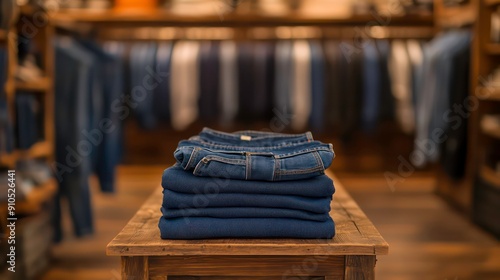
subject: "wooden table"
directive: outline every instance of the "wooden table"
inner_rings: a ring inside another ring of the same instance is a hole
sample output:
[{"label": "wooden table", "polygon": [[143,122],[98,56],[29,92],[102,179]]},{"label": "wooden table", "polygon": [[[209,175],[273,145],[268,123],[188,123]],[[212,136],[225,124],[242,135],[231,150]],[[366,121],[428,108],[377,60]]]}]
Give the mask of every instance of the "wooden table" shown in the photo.
[{"label": "wooden table", "polygon": [[162,195],[160,189],[153,194],[117,236],[108,244],[106,252],[111,256],[120,256],[122,261],[122,279],[132,280],[159,279],[209,279],[213,280],[236,279],[260,279],[264,280],[277,279],[285,280],[320,279],[334,280],[374,279],[374,269],[377,255],[388,254],[388,245],[370,221],[351,198],[339,181],[334,178],[336,190],[332,204],[331,215],[336,224],[336,236],[332,239],[222,239],[200,240],[161,240],[158,225]]}]

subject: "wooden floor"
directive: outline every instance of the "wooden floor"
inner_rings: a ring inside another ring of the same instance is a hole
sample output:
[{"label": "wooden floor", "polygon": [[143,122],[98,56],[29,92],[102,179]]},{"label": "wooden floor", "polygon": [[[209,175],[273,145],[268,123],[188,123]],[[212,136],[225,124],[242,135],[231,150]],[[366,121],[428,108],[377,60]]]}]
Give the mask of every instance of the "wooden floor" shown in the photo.
[{"label": "wooden floor", "polygon": [[[337,175],[354,198],[390,244],[390,255],[379,257],[376,268],[377,279],[388,280],[396,279],[477,280],[500,279],[500,243],[464,219],[432,193],[434,181],[430,176],[415,175],[391,191],[382,174],[370,174],[364,175],[343,173]],[[82,239],[76,239],[71,236],[69,220],[65,220],[66,230],[66,240],[54,248],[54,258],[52,268],[41,278],[45,280],[71,279],[78,280],[96,279],[109,280],[120,279],[120,264],[117,258],[107,257],[104,251],[106,245],[127,222],[151,192],[158,191],[163,167],[157,166],[121,166],[118,171],[117,193],[113,195],[106,195],[93,188],[93,195],[96,232],[94,236]]]}]

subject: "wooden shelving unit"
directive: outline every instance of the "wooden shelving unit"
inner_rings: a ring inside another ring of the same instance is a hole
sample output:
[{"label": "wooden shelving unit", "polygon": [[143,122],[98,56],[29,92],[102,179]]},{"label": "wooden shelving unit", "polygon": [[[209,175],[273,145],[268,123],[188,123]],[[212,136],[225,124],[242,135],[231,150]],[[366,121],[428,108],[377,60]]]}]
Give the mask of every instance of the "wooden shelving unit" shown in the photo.
[{"label": "wooden shelving unit", "polygon": [[496,6],[500,5],[500,0],[485,0],[484,3],[487,6]]},{"label": "wooden shelving unit", "polygon": [[496,101],[500,101],[500,87],[479,87],[478,90],[478,92],[476,92],[476,96],[480,99],[487,100]]},{"label": "wooden shelving unit", "polygon": [[471,0],[467,3],[462,5],[450,6],[446,6],[443,0],[434,1],[434,7],[435,23],[437,27],[444,28],[451,28],[465,26],[473,24],[476,20],[477,16],[478,0]]},{"label": "wooden shelving unit", "polygon": [[[48,163],[54,160],[54,113],[53,104],[54,100],[53,85],[53,51],[52,42],[53,28],[48,22],[44,25],[37,24],[37,33],[32,39],[40,50],[43,64],[41,67],[45,75],[38,80],[31,82],[23,82],[16,79],[15,74],[18,66],[17,55],[17,49],[18,43],[17,32],[23,30],[23,23],[30,20],[35,20],[38,12],[44,12],[32,6],[21,6],[19,8],[21,17],[16,26],[12,26],[9,31],[0,31],[0,39],[5,39],[4,46],[8,52],[8,73],[5,87],[8,109],[14,125],[15,125],[16,113],[15,99],[18,91],[22,91],[36,94],[40,96],[41,104],[44,107],[43,112],[43,134],[44,138],[27,149],[15,149],[9,153],[0,153],[0,166],[7,167],[14,170],[18,160],[39,158],[47,160]],[[16,208],[16,214],[20,215],[33,214],[34,210],[40,210],[41,206],[53,196],[57,187],[55,180],[51,180],[40,186],[35,186],[32,191],[27,196],[26,202],[18,204]]]},{"label": "wooden shelving unit", "polygon": [[[7,95],[7,102],[12,121],[15,120],[15,100],[17,91],[21,90],[26,92],[30,92],[42,95],[44,110],[44,139],[26,150],[16,149],[12,152],[7,154],[0,154],[0,164],[11,168],[15,167],[16,162],[21,159],[44,157],[49,160],[53,160],[54,134],[53,90],[53,58],[51,40],[53,34],[51,25],[48,23],[41,26],[33,39],[42,51],[43,63],[42,68],[45,76],[34,82],[23,82],[16,79],[15,74],[18,66],[17,57],[17,27],[13,26],[7,34],[7,43],[9,62],[8,76],[5,87]],[[20,9],[23,20],[32,18],[30,16],[37,12],[36,8],[29,6],[22,6]]]},{"label": "wooden shelving unit", "polygon": [[491,163],[497,160],[494,155],[499,154],[500,128],[495,122],[487,125],[482,124],[485,116],[500,114],[499,106],[500,96],[500,88],[483,84],[484,80],[490,80],[495,83],[493,75],[499,66],[500,52],[500,44],[491,42],[491,22],[492,14],[497,12],[500,2],[496,0],[481,0],[478,13],[478,20],[474,27],[475,34],[472,53],[472,85],[478,97],[479,105],[477,110],[473,111],[470,120],[470,138],[475,150],[470,159],[473,178],[470,188],[471,196],[471,213],[474,221],[499,237],[498,227],[494,225],[499,222],[496,216],[500,210],[500,175],[486,163]]},{"label": "wooden shelving unit", "polygon": [[15,84],[15,88],[18,90],[28,91],[39,92],[43,93],[46,92],[50,90],[52,86],[52,80],[48,77],[43,77],[38,80],[31,82],[26,82],[16,81]]},{"label": "wooden shelving unit", "polygon": [[18,149],[9,154],[5,154],[0,157],[0,165],[10,166],[14,166],[17,161],[21,159],[26,159],[44,157],[48,157],[52,156],[53,152],[53,146],[51,142],[45,141],[35,143],[32,147],[28,148],[30,149],[22,150]]},{"label": "wooden shelving unit", "polygon": [[16,212],[25,215],[35,214],[41,211],[43,204],[53,198],[57,191],[57,181],[54,179],[50,179],[50,180],[41,185],[40,185],[35,188],[22,200],[16,201]]},{"label": "wooden shelving unit", "polygon": [[[43,11],[33,6],[18,6],[20,18],[13,19],[12,25],[8,31],[0,31],[0,42],[8,51],[8,67],[6,84],[3,85],[6,93],[7,105],[12,125],[16,126],[16,97],[19,91],[36,94],[41,106],[43,115],[43,129],[42,134],[43,138],[27,149],[14,148],[11,153],[0,153],[0,166],[4,168],[15,169],[18,161],[25,159],[37,159],[44,160],[49,164],[54,160],[54,113],[53,72],[53,49],[52,44],[53,28],[50,23],[40,24]],[[16,253],[16,273],[11,273],[4,267],[0,273],[2,279],[36,279],[43,270],[49,265],[53,234],[51,218],[51,203],[58,189],[58,182],[53,178],[31,188],[24,196],[20,194],[22,187],[22,181],[26,182],[20,171],[16,171],[17,192],[15,205],[16,227],[16,245],[18,249]],[[31,82],[22,82],[16,79],[16,73],[18,65],[18,32],[24,32],[26,24],[36,27],[36,33],[29,37],[39,50],[42,63],[41,67],[44,75],[41,79]],[[0,217],[3,221],[7,221],[7,202],[3,200],[0,204]],[[0,242],[5,242],[6,236],[2,236]],[[38,24],[33,24],[36,20]]]},{"label": "wooden shelving unit", "polygon": [[[237,12],[225,13],[222,18],[219,14],[200,16],[191,16],[175,14],[165,9],[156,9],[156,10],[144,12],[121,12],[113,10],[101,11],[64,11],[51,14],[52,21],[57,25],[71,24],[77,22],[81,23],[104,24],[108,26],[113,24],[126,25],[171,26],[252,26],[281,25],[291,26],[306,25],[333,25],[337,26],[342,25],[365,25],[369,22],[377,19],[371,14],[361,15],[353,15],[346,18],[338,18],[311,16],[298,13],[289,13],[283,16],[274,16],[253,12]],[[423,14],[419,15],[393,16],[390,19],[390,26],[396,26],[406,25],[409,26],[433,26],[434,19],[432,14]]]},{"label": "wooden shelving unit", "polygon": [[482,131],[483,134],[493,138],[499,139],[500,141],[500,127],[495,129],[489,128],[485,128],[483,127],[481,131]]},{"label": "wooden shelving unit", "polygon": [[8,31],[1,29],[0,30],[0,41],[6,41],[8,37]]},{"label": "wooden shelving unit", "polygon": [[[438,177],[436,189],[437,193],[452,205],[467,216],[471,216],[472,204],[472,187],[475,174],[475,165],[472,160],[476,157],[476,150],[475,137],[473,137],[477,132],[470,132],[478,129],[478,124],[474,116],[463,120],[468,123],[468,134],[467,159],[464,176],[460,179],[452,178],[440,167],[438,167]],[[479,16],[480,4],[481,0],[472,0],[463,5],[449,7],[445,5],[443,0],[438,1],[434,1],[435,5],[434,8],[436,20],[436,27],[440,30],[446,30],[452,28],[459,28],[477,25],[480,20]],[[480,91],[476,91],[477,76],[475,73],[475,57],[473,53],[471,56],[470,85],[470,94],[473,95],[483,93]],[[477,51],[476,43],[474,41],[472,53]],[[481,50],[485,50],[487,46],[481,46]],[[475,33],[474,39],[477,37],[477,33]]]},{"label": "wooden shelving unit", "polygon": [[480,177],[484,180],[486,181],[493,186],[494,186],[499,189],[500,189],[500,172],[497,172],[493,169],[487,166],[482,166],[480,169]]},{"label": "wooden shelving unit", "polygon": [[493,55],[500,55],[500,44],[498,43],[487,43],[484,47],[484,51],[488,54]]}]

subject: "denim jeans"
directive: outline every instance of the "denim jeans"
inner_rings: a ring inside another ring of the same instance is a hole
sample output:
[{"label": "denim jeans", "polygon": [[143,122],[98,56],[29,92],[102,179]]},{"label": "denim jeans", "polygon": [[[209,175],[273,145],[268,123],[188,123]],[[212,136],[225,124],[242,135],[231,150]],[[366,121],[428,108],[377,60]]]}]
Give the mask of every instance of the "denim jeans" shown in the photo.
[{"label": "denim jeans", "polygon": [[183,218],[168,219],[161,217],[158,225],[160,230],[161,238],[166,239],[196,239],[219,238],[324,238],[331,239],[335,234],[335,225],[331,218],[326,221],[322,222],[295,219],[273,218],[235,218],[227,219],[204,217],[194,217],[187,220]]},{"label": "denim jeans", "polygon": [[[55,150],[56,162],[65,166],[68,165],[68,159],[77,158],[76,156],[70,156],[66,146],[77,150],[77,145],[83,138],[81,131],[90,130],[91,124],[90,118],[91,112],[91,89],[96,87],[93,82],[97,63],[92,55],[80,46],[76,41],[64,38],[58,38],[55,42],[55,69],[58,79],[54,81],[55,101]],[[67,199],[74,230],[78,237],[93,233],[93,220],[90,197],[90,189],[88,179],[92,170],[90,154],[85,157],[80,157],[79,164],[73,164],[70,172],[61,172],[59,167],[57,173],[63,173],[57,176],[59,181],[59,188],[55,206],[54,215],[55,241],[61,241],[63,232],[61,215],[64,210],[61,206],[61,198]]]},{"label": "denim jeans", "polygon": [[211,207],[250,207],[281,208],[307,211],[321,214],[330,212],[331,197],[319,197],[315,198],[289,195],[248,194],[232,193],[204,194],[193,194],[179,193],[164,189],[163,192],[164,193],[162,206],[168,209],[191,209]]},{"label": "denim jeans", "polygon": [[330,218],[329,213],[315,213],[307,211],[291,209],[281,208],[246,207],[213,207],[199,208],[177,209],[167,209],[163,207],[161,208],[163,216],[168,219],[177,218],[184,218],[187,220],[192,217],[232,218],[286,218],[306,220],[317,221],[326,221]]},{"label": "denim jeans", "polygon": [[[59,191],[55,207],[54,221],[56,240],[62,240],[61,211],[60,198],[65,197],[68,202],[75,232],[77,236],[87,235],[93,232],[93,220],[89,182],[89,176],[94,172],[98,175],[101,189],[105,192],[112,192],[114,188],[114,168],[121,156],[121,127],[120,112],[113,112],[112,106],[122,92],[120,74],[122,65],[118,56],[103,53],[98,46],[91,42],[77,41],[67,38],[56,38],[55,43],[55,70],[58,78],[54,82],[55,98],[55,154],[57,162],[54,166],[59,183]],[[109,120],[114,129],[102,129],[102,120]],[[83,142],[92,149],[87,153],[83,153],[80,147]]]},{"label": "denim jeans", "polygon": [[267,132],[255,131],[248,130],[244,131],[239,131],[231,133],[223,132],[204,127],[198,136],[191,139],[199,139],[199,140],[215,144],[223,144],[247,147],[269,147],[282,146],[299,143],[309,142],[314,140],[311,132],[307,132],[302,134],[287,134]]},{"label": "denim jeans", "polygon": [[28,92],[18,91],[15,99],[16,107],[16,111],[17,123],[18,127],[17,132],[18,147],[21,149],[28,149],[34,144],[41,138],[40,123],[40,110],[38,109],[40,105],[35,95]]},{"label": "denim jeans", "polygon": [[277,182],[255,181],[237,180],[233,179],[201,177],[195,176],[191,173],[183,170],[181,166],[176,165],[165,170],[162,177],[162,188],[170,190],[178,193],[199,194],[211,195],[221,193],[259,194],[266,195],[289,195],[309,197],[331,197],[334,193],[334,186],[332,181],[328,176],[324,175],[302,180]]},{"label": "denim jeans", "polygon": [[295,143],[284,140],[277,140],[281,144],[267,147],[259,146],[247,146],[243,141],[251,141],[253,135],[239,135],[240,140],[230,140],[223,142],[207,142],[198,137],[194,137],[180,142],[174,155],[178,163],[186,170],[193,170],[193,174],[197,176],[230,178],[244,180],[279,181],[305,179],[324,174],[325,169],[329,167],[334,157],[332,144],[325,144],[318,141],[312,141]]}]

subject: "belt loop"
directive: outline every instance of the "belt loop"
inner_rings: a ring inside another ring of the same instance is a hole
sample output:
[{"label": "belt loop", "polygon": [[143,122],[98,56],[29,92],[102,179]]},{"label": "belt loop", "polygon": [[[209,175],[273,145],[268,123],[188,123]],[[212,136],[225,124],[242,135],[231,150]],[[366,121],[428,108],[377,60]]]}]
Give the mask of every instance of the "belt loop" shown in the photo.
[{"label": "belt loop", "polygon": [[311,132],[309,130],[307,133],[306,131],[306,136],[308,140],[308,142],[309,142],[314,140]]},{"label": "belt loop", "polygon": [[249,152],[245,152],[245,158],[246,162],[245,179],[248,180],[251,178],[251,153]]}]

